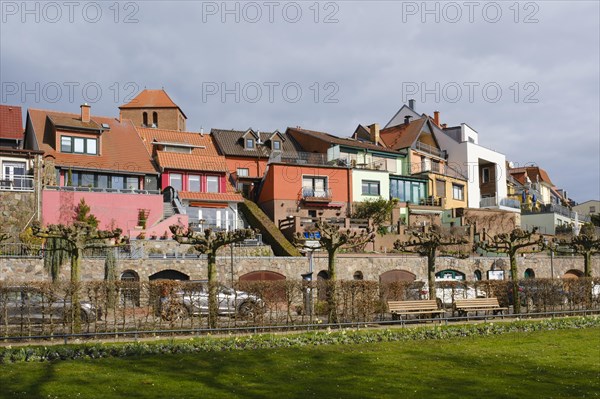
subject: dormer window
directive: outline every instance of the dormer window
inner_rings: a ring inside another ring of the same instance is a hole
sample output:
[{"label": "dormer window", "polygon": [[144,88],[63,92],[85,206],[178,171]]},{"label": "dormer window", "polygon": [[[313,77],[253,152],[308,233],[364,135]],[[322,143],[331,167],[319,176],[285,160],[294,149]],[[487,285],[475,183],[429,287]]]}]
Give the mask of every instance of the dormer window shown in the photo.
[{"label": "dormer window", "polygon": [[245,141],[245,148],[248,149],[254,149],[255,143],[254,139],[250,138],[247,138]]},{"label": "dormer window", "polygon": [[276,140],[272,142],[272,149],[275,150],[281,150],[281,142],[277,140]]},{"label": "dormer window", "polygon": [[97,155],[98,152],[97,147],[97,139],[93,138],[88,138],[68,136],[63,135],[61,138],[61,152],[66,153],[84,154],[93,155]]}]

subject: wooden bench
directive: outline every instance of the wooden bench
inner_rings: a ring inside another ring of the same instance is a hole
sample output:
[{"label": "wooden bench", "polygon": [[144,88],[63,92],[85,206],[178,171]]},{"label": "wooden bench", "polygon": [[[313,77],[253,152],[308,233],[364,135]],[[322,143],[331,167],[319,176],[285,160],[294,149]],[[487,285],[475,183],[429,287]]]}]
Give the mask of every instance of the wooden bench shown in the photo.
[{"label": "wooden bench", "polygon": [[433,317],[440,314],[444,313],[444,311],[438,309],[436,300],[416,300],[412,301],[387,301],[389,311],[392,315],[392,319],[395,320],[402,319],[401,315],[418,315],[429,314]]},{"label": "wooden bench", "polygon": [[459,316],[467,316],[468,312],[472,311],[476,312],[481,311],[487,312],[492,311],[494,315],[498,314],[502,314],[507,308],[500,306],[497,298],[484,298],[462,299],[456,299],[454,305],[454,309],[458,312]]}]

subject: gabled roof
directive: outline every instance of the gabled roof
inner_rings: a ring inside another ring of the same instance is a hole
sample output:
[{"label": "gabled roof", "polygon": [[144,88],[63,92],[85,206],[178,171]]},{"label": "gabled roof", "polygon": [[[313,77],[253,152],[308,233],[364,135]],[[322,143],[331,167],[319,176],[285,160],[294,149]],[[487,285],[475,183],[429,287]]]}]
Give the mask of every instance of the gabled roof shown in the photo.
[{"label": "gabled roof", "polygon": [[[390,120],[384,127],[385,128],[392,127],[391,125],[394,121],[396,119],[401,115],[409,115],[413,117],[413,119],[420,118],[422,115],[419,114],[414,110],[407,105],[405,103],[394,115]],[[403,123],[400,119],[399,124]],[[397,124],[393,125],[396,126]]]},{"label": "gabled roof", "polygon": [[71,114],[68,115],[56,114],[48,115],[48,117],[54,125],[58,128],[63,128],[69,130],[75,130],[94,131],[99,134],[103,130],[100,124],[93,120],[91,120],[88,122],[83,122],[79,114],[75,115]]},{"label": "gabled roof", "polygon": [[369,127],[366,127],[361,124],[359,124],[355,130],[351,138],[355,140],[360,140],[369,141],[370,139],[370,131]]},{"label": "gabled roof", "polygon": [[[75,169],[84,169],[137,174],[153,174],[157,173],[151,161],[151,157],[130,120],[120,120],[111,117],[91,116],[93,123],[98,125],[107,124],[110,128],[100,133],[100,155],[90,155],[66,153],[61,153],[60,148],[56,148],[56,132],[65,131],[53,124],[53,120],[74,120],[80,118],[79,114],[68,113],[29,108],[28,115],[33,131],[27,133],[37,144],[37,148],[31,148],[42,150],[45,157],[52,156],[55,160],[55,165],[63,167],[71,167]],[[70,134],[66,130],[65,134]]]},{"label": "gabled roof", "polygon": [[157,90],[153,90],[145,89],[128,103],[120,106],[119,109],[128,109],[151,108],[178,108],[181,113],[187,118],[181,109],[177,106],[163,89]]},{"label": "gabled roof", "polygon": [[[257,145],[252,149],[246,149],[244,146],[243,137],[247,134],[250,129],[244,131],[216,129],[211,129],[211,134],[216,145],[222,155],[229,156],[254,157],[270,157],[271,150],[269,143],[274,134],[279,133],[282,138],[282,152],[288,154],[294,154],[303,151],[301,147],[285,133],[281,133],[277,131],[271,132],[261,132],[257,134],[264,145]],[[256,132],[252,130],[254,137],[257,138]]]},{"label": "gabled roof", "polygon": [[392,149],[399,150],[405,148],[410,148],[418,138],[427,120],[426,116],[413,121],[411,121],[407,124],[402,124],[380,130],[380,138],[386,146]]},{"label": "gabled roof", "polygon": [[[226,172],[227,170],[225,159],[219,155],[210,134],[203,134],[192,132],[184,132],[172,130],[148,128],[135,128],[145,144],[150,154],[156,154],[156,160],[159,166],[163,169],[172,169],[196,171],[207,171]],[[159,151],[155,148],[157,143],[163,143],[173,146],[181,145],[183,147],[191,148],[191,154],[162,151]]]},{"label": "gabled roof", "polygon": [[22,121],[22,110],[20,106],[4,105],[0,105],[0,139],[10,139],[19,140],[23,139],[24,131]]},{"label": "gabled roof", "polygon": [[551,186],[554,186],[547,173],[544,169],[536,166],[532,166],[530,167],[525,167],[508,169],[508,173],[510,174],[518,181],[522,184],[526,184],[526,180],[525,175],[529,178],[532,183],[539,181],[547,184]]},{"label": "gabled roof", "polygon": [[398,152],[392,149],[366,142],[349,138],[342,138],[328,133],[298,128],[287,128],[286,134],[291,135],[302,145],[304,140],[318,140],[326,143],[361,149],[365,149],[373,151],[384,152],[397,155],[401,155]]}]

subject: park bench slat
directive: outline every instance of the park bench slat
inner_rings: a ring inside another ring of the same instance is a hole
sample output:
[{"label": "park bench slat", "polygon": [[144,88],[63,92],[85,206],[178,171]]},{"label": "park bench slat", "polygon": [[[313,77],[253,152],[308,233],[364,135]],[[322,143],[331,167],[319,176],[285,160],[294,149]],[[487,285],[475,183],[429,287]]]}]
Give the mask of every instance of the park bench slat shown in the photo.
[{"label": "park bench slat", "polygon": [[494,311],[495,314],[499,312],[501,313],[508,309],[500,306],[497,298],[493,298],[481,298],[463,299],[459,299],[455,300],[454,306],[457,311],[465,315],[470,311]]},{"label": "park bench slat", "polygon": [[432,316],[443,313],[444,311],[438,309],[437,302],[434,300],[417,300],[415,301],[387,301],[388,308],[394,319],[397,316],[415,314],[415,315],[422,314],[431,314]]}]

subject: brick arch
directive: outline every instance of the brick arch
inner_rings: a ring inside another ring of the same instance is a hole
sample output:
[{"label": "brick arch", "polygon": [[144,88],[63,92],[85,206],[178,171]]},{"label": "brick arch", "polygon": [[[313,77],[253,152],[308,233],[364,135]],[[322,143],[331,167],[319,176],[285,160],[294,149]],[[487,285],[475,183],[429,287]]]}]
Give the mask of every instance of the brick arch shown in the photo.
[{"label": "brick arch", "polygon": [[273,281],[286,280],[286,277],[282,274],[276,272],[265,270],[260,270],[258,271],[253,271],[245,274],[239,277],[239,281]]},{"label": "brick arch", "polygon": [[575,269],[570,269],[572,270],[568,270],[563,276],[563,278],[580,278],[584,276],[584,274],[582,271]]},{"label": "brick arch", "polygon": [[386,284],[384,283],[389,283],[397,281],[416,281],[416,275],[408,271],[399,269],[394,270],[390,270],[385,272],[381,274],[379,278],[381,283]]},{"label": "brick arch", "polygon": [[157,280],[161,279],[168,280],[179,280],[186,281],[190,279],[189,276],[177,270],[169,269],[165,269],[167,270],[162,270],[154,274],[149,276],[149,280]]}]

